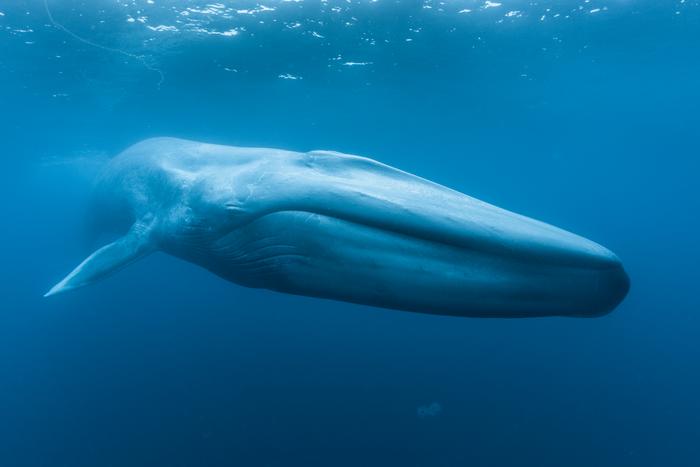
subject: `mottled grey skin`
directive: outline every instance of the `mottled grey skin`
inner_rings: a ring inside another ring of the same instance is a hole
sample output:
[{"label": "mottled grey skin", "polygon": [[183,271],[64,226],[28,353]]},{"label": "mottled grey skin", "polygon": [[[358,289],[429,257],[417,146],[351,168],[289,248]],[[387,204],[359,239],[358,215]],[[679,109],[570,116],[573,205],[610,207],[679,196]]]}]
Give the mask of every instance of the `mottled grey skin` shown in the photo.
[{"label": "mottled grey skin", "polygon": [[274,149],[230,147],[169,138],[155,138],[135,144],[110,161],[97,186],[95,217],[104,228],[123,223],[125,236],[93,253],[46,295],[50,295],[89,284],[157,249],[201,266],[226,279],[245,286],[417,312],[477,317],[597,316],[611,311],[625,297],[630,283],[617,256],[600,245],[550,225],[495,207],[450,189],[367,158],[324,151],[301,153]]}]

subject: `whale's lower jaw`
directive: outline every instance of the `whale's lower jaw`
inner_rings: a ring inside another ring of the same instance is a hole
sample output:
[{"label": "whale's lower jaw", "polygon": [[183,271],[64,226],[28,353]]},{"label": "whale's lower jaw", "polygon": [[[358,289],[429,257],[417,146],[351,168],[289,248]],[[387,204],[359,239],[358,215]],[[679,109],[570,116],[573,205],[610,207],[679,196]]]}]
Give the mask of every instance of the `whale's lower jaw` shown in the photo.
[{"label": "whale's lower jaw", "polygon": [[615,308],[628,292],[629,281],[619,262],[595,267],[570,265],[547,258],[512,256],[506,251],[496,254],[492,251],[471,250],[413,237],[319,214],[295,211],[282,211],[263,216],[212,242],[204,248],[193,248],[191,243],[171,253],[204,267],[228,280],[246,286],[380,307],[425,313],[477,317],[601,316]]}]

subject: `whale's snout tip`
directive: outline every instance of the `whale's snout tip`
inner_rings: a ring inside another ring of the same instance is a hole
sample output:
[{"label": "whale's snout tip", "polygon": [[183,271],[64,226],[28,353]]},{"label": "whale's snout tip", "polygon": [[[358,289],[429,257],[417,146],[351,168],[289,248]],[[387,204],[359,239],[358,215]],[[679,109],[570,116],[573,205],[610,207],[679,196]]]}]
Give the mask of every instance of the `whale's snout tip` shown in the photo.
[{"label": "whale's snout tip", "polygon": [[622,263],[616,256],[611,253],[607,267],[601,269],[596,272],[595,290],[591,292],[592,301],[590,311],[585,315],[593,317],[606,315],[611,312],[620,305],[627,295],[631,286],[631,281]]},{"label": "whale's snout tip", "polygon": [[615,308],[624,300],[630,290],[631,284],[629,276],[620,261],[618,259],[618,263],[608,271],[607,277],[605,279],[606,285],[609,291],[609,307],[608,312],[613,310]]}]

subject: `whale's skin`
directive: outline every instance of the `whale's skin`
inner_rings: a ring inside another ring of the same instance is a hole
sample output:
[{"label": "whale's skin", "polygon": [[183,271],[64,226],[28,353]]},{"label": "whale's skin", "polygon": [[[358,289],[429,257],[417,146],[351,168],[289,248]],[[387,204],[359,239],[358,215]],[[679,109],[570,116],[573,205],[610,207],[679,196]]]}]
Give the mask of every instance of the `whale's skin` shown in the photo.
[{"label": "whale's skin", "polygon": [[598,316],[613,310],[627,294],[630,282],[619,259],[610,251],[587,239],[533,219],[518,215],[368,158],[327,151],[296,152],[277,149],[224,146],[172,138],[152,138],[136,144],[111,159],[97,183],[92,218],[99,229],[120,231],[122,237],[92,254],[46,295],[50,295],[92,283],[157,249],[203,267],[228,280],[244,286],[408,311],[459,316],[486,317]]}]

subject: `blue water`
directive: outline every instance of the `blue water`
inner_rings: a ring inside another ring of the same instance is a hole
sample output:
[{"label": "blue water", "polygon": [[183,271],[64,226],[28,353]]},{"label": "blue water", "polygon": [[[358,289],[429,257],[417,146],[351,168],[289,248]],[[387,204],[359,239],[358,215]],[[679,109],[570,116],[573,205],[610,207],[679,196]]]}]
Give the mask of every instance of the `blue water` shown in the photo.
[{"label": "blue water", "polygon": [[[43,0],[0,0],[0,106],[2,226],[0,233],[0,466],[569,466],[700,466],[700,300],[698,296],[700,174],[700,5],[697,0],[455,1],[221,2],[160,0],[49,0],[50,20]],[[561,226],[606,245],[621,257],[633,283],[629,296],[614,313],[598,319],[481,320],[420,315],[241,288],[170,256],[156,254],[91,287],[45,300],[41,295],[93,249],[83,232],[91,178],[104,160],[145,137],[167,135],[226,144],[277,147],[299,150],[330,149],[369,156],[500,206]]]}]

